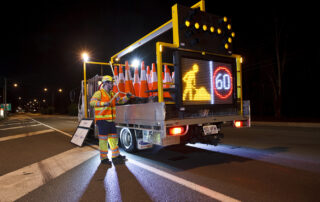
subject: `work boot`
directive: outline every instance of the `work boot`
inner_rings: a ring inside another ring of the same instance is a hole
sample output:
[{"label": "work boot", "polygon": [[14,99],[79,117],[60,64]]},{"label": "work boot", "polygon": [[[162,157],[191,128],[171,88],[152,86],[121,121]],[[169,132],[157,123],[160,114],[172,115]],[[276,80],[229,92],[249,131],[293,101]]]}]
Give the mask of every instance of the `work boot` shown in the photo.
[{"label": "work boot", "polygon": [[116,165],[117,164],[122,164],[127,160],[125,156],[120,155],[114,158],[112,158],[112,162]]},{"label": "work boot", "polygon": [[102,160],[101,159],[101,164],[110,165],[112,164],[110,160],[107,158]]}]

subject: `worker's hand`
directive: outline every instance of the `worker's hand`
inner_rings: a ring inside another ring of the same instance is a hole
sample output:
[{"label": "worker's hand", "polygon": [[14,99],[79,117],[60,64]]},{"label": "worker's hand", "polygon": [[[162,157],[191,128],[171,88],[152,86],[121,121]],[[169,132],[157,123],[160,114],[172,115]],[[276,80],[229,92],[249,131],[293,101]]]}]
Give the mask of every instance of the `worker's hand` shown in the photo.
[{"label": "worker's hand", "polygon": [[110,104],[111,103],[108,102],[104,103],[103,107],[104,106],[109,106]]},{"label": "worker's hand", "polygon": [[126,95],[129,99],[132,95],[129,91]]}]

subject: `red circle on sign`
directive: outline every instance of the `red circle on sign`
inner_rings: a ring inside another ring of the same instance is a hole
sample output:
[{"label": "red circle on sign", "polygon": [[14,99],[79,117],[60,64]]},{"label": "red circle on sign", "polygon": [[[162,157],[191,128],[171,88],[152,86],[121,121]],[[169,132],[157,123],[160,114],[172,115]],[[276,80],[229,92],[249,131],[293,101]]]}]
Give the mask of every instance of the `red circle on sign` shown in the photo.
[{"label": "red circle on sign", "polygon": [[[225,67],[221,66],[219,66],[214,72],[213,76],[213,80],[214,90],[215,94],[221,99],[226,99],[232,94],[233,88],[233,80],[232,75],[229,69]],[[230,79],[230,88],[227,94],[225,95],[220,94],[216,88],[215,84],[215,80],[216,76],[219,71],[223,71],[222,70],[226,72],[229,75]]]}]

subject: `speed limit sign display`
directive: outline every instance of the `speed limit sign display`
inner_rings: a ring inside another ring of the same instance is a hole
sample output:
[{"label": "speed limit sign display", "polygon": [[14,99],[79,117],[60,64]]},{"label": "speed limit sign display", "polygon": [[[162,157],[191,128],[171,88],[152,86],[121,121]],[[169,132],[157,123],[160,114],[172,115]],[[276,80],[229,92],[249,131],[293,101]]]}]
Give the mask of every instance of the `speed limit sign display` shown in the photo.
[{"label": "speed limit sign display", "polygon": [[215,97],[214,95],[215,101],[215,103],[230,103],[232,102],[233,82],[233,76],[230,67],[229,68],[226,64],[220,65],[222,64],[216,64],[218,65],[214,68],[213,77],[212,82],[213,80],[213,86]]}]

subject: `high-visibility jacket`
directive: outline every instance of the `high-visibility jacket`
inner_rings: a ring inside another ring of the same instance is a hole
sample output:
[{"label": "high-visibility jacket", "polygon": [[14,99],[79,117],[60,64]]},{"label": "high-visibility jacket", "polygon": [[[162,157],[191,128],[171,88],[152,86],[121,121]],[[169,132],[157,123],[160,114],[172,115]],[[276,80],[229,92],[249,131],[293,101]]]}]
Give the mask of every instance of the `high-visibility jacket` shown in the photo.
[{"label": "high-visibility jacket", "polygon": [[119,97],[115,98],[108,106],[104,106],[104,104],[108,103],[113,97],[116,94],[112,91],[110,91],[110,95],[105,89],[101,89],[97,91],[96,91],[92,97],[90,101],[90,106],[94,107],[95,113],[95,121],[100,120],[105,120],[111,122],[115,120],[116,116],[116,103],[120,104],[124,104],[129,98],[126,96],[121,98]]}]

